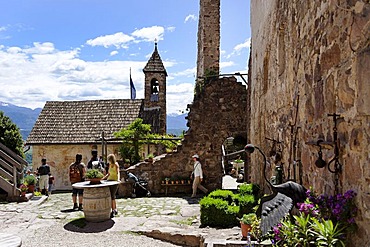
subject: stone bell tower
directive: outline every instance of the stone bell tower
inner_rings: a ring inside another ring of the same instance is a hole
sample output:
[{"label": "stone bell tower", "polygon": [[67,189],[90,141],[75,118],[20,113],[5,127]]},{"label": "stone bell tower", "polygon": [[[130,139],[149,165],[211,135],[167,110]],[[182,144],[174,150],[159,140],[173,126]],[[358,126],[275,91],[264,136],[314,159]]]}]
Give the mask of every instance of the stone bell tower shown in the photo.
[{"label": "stone bell tower", "polygon": [[166,134],[166,81],[167,73],[157,49],[157,43],[155,43],[155,49],[146,65],[143,70],[145,77],[145,97],[144,101],[145,111],[150,111],[157,112],[159,113],[158,134]]}]

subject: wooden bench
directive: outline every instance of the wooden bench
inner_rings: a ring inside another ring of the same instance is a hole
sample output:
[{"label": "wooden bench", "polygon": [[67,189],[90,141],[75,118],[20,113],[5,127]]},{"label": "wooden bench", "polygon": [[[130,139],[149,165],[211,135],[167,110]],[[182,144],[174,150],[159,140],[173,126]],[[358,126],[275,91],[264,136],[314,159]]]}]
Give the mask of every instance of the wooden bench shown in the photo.
[{"label": "wooden bench", "polygon": [[182,184],[180,183],[176,184],[175,182],[175,184],[167,183],[167,184],[165,183],[160,184],[165,187],[165,196],[167,196],[168,192],[168,188],[171,187],[177,187],[181,186],[183,187],[190,186],[191,188],[192,184],[191,182],[191,184],[187,183]]}]

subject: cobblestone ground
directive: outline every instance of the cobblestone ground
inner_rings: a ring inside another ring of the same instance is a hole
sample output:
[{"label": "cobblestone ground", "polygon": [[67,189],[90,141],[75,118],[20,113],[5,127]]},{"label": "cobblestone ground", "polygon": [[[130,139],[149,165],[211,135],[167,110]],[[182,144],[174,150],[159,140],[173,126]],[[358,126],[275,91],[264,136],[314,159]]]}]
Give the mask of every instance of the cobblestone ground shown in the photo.
[{"label": "cobblestone ground", "polygon": [[[241,241],[241,229],[237,227],[226,229],[206,228],[200,228],[200,215],[199,198],[181,197],[150,197],[117,199],[118,216],[104,222],[97,223],[85,222],[83,211],[72,211],[72,202],[71,193],[55,193],[48,198],[44,196],[40,198],[33,197],[30,201],[21,203],[0,203],[0,233],[12,234],[18,236],[22,239],[22,247],[77,246],[99,247],[120,246],[148,246],[152,247],[159,246],[199,246],[200,241],[206,243],[221,243],[228,246],[245,246],[245,242]],[[235,189],[236,185],[233,179],[224,181],[225,189]],[[229,244],[236,241],[235,245]],[[180,244],[175,245],[170,243]]]},{"label": "cobblestone ground", "polygon": [[20,203],[6,203],[0,204],[0,232],[18,235],[22,240],[22,246],[30,247],[49,246],[87,246],[91,247],[108,246],[177,246],[172,244],[137,234],[134,234],[130,231],[135,228],[140,227],[150,218],[158,219],[157,223],[160,225],[161,220],[167,217],[171,217],[172,224],[187,224],[191,222],[195,224],[199,221],[193,212],[189,217],[180,215],[185,204],[188,208],[187,212],[192,211],[199,212],[199,204],[195,201],[188,201],[183,198],[170,197],[156,198],[144,198],[122,199],[117,199],[118,216],[108,221],[100,223],[88,223],[83,227],[78,226],[79,223],[87,223],[83,220],[78,220],[84,217],[83,212],[79,211],[71,211],[72,201],[70,193],[62,193],[60,194],[54,194],[45,200],[45,197],[39,198],[34,198],[28,202]]}]

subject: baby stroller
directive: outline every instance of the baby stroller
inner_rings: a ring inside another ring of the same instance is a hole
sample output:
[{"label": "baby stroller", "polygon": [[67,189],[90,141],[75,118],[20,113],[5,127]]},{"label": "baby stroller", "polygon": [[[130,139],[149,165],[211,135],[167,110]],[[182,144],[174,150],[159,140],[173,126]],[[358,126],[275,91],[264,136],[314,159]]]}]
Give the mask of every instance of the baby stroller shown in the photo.
[{"label": "baby stroller", "polygon": [[150,191],[146,188],[148,184],[145,180],[139,178],[130,172],[128,172],[127,175],[128,176],[128,180],[130,180],[134,182],[133,191],[133,197],[141,197],[145,196],[150,197],[151,195]]}]

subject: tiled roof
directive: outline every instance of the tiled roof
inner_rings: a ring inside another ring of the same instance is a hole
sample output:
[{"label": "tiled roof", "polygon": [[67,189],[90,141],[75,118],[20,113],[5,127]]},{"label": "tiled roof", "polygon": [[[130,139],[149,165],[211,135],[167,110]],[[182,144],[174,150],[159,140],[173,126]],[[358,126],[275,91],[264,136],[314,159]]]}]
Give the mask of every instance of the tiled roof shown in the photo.
[{"label": "tiled roof", "polygon": [[27,145],[38,144],[60,144],[83,143],[95,143],[101,136],[103,130],[106,138],[114,138],[113,133],[116,132],[132,123],[138,117],[143,118],[143,112],[144,108],[142,99],[133,100],[127,99],[116,99],[112,100],[100,100],[78,101],[50,101],[46,103],[26,141]]},{"label": "tiled roof", "polygon": [[167,77],[167,73],[160,56],[157,49],[157,43],[155,43],[155,49],[143,70],[145,72],[163,72]]}]

